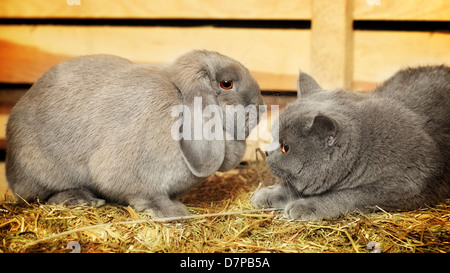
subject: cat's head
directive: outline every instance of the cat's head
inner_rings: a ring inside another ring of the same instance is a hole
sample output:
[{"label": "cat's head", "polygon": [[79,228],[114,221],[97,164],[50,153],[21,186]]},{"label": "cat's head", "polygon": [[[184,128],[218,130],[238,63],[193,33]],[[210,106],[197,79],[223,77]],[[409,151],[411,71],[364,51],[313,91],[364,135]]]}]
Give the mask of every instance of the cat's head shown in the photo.
[{"label": "cat's head", "polygon": [[318,194],[327,190],[334,179],[329,179],[330,172],[341,159],[341,144],[345,141],[342,137],[347,137],[343,132],[342,123],[345,123],[339,113],[341,96],[339,91],[331,91],[323,90],[314,79],[305,73],[301,73],[298,78],[298,100],[287,106],[280,116],[278,127],[278,139],[271,145],[271,151],[267,151],[267,160],[270,170],[301,195],[309,195]]}]

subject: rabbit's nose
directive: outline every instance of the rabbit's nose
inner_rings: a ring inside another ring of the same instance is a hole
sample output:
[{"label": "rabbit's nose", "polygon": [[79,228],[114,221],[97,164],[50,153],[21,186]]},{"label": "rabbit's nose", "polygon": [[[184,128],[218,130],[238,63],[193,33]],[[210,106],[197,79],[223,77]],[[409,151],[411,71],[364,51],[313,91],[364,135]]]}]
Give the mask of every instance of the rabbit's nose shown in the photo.
[{"label": "rabbit's nose", "polygon": [[268,147],[266,149],[265,153],[266,157],[271,155],[274,151],[279,149],[280,147],[280,145],[278,141],[273,141],[275,142],[270,143]]}]

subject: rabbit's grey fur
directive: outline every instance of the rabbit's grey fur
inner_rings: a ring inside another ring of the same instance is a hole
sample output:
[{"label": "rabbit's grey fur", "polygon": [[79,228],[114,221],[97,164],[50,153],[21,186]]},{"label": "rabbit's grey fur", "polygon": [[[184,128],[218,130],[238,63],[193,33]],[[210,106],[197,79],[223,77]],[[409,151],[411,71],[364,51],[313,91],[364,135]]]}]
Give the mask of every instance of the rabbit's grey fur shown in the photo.
[{"label": "rabbit's grey fur", "polygon": [[275,187],[262,189],[253,196],[254,205],[260,207],[282,207],[289,218],[308,220],[317,220],[331,218],[356,210],[365,212],[380,208],[387,210],[405,210],[418,208],[425,205],[432,205],[450,196],[450,68],[445,66],[428,66],[401,70],[372,92],[368,93],[347,92],[342,90],[330,91],[323,90],[308,74],[301,73],[298,80],[299,92],[299,99],[287,107],[280,116],[279,145],[289,145],[289,151],[284,153],[279,149],[268,153],[267,162],[272,172],[284,181]]},{"label": "rabbit's grey fur", "polygon": [[[54,203],[63,203],[67,205],[86,204],[96,206],[104,204],[104,200],[133,206],[137,210],[144,210],[157,217],[188,215],[187,209],[175,198],[216,171],[226,171],[236,166],[243,156],[245,149],[245,140],[174,140],[171,134],[171,127],[179,118],[171,116],[171,108],[177,105],[192,106],[192,101],[195,96],[203,98],[203,105],[216,104],[223,108],[227,105],[263,105],[258,85],[244,66],[235,60],[215,52],[199,50],[182,55],[172,65],[164,66],[136,64],[119,57],[108,55],[93,55],[74,58],[53,67],[42,76],[21,99],[12,110],[7,126],[7,148],[6,171],[10,187],[20,197],[29,201],[36,198]],[[233,90],[222,90],[218,84],[223,80],[234,80]]]}]

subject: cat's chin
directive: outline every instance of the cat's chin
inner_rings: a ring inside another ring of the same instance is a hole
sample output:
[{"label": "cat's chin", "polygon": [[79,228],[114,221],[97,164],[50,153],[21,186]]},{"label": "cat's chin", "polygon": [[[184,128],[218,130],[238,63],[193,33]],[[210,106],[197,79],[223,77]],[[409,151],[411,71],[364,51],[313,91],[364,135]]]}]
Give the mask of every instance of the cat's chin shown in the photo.
[{"label": "cat's chin", "polygon": [[274,174],[280,181],[281,179],[281,184],[282,184],[288,187],[295,196],[300,197],[304,196],[304,195],[301,190],[299,190],[297,186],[300,181],[296,177],[292,175],[286,170],[280,168],[276,165],[270,164],[270,162],[268,162],[269,169],[273,175]]},{"label": "cat's chin", "polygon": [[293,186],[292,181],[293,183],[293,179],[287,175],[285,174],[287,173],[281,170],[273,170],[271,169],[272,174],[273,174],[279,179],[282,184],[289,185],[291,187]]},{"label": "cat's chin", "polygon": [[268,160],[268,165],[269,169],[271,172],[273,174],[284,181],[285,180],[286,172],[286,171],[281,169],[275,165],[270,163]]}]

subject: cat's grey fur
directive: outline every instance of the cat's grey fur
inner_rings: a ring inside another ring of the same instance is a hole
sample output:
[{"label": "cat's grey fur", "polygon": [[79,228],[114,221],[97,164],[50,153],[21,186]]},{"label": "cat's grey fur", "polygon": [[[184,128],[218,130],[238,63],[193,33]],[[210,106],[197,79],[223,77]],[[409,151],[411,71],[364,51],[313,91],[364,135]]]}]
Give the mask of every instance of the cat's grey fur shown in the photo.
[{"label": "cat's grey fur", "polygon": [[316,220],[333,218],[352,211],[368,212],[378,208],[386,210],[407,210],[435,204],[450,196],[450,68],[445,66],[429,66],[401,70],[373,91],[368,93],[349,92],[341,90],[330,91],[322,90],[312,77],[302,72],[298,77],[299,99],[287,107],[280,116],[279,131],[279,145],[289,145],[289,151],[285,153],[278,149],[268,153],[267,162],[271,171],[282,179],[282,183],[272,188],[264,188],[253,195],[253,204],[258,207],[273,207],[284,208],[287,217],[304,220]]}]

